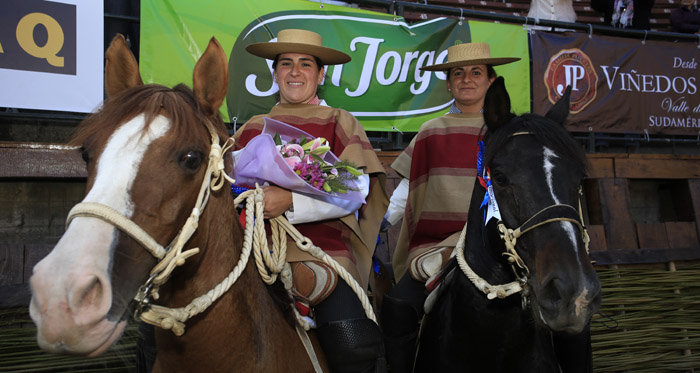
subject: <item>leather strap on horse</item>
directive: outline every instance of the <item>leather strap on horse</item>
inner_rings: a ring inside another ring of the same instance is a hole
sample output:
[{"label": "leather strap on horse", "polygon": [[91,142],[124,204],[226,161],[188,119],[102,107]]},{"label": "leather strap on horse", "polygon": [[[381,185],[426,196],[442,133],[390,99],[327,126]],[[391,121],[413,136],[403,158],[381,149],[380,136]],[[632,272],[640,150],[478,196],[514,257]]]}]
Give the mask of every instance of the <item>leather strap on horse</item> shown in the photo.
[{"label": "leather strap on horse", "polygon": [[296,325],[295,329],[307,352],[314,368],[315,372],[319,373],[323,372],[317,357],[312,343],[306,331],[300,325]]},{"label": "leather strap on horse", "polygon": [[75,216],[87,216],[99,218],[114,225],[138,242],[160,261],[151,271],[152,286],[151,293],[155,299],[159,298],[157,292],[159,285],[165,283],[176,266],[182,265],[187,258],[198,253],[199,249],[195,248],[182,252],[183,247],[197,229],[200,215],[206,206],[211,190],[219,190],[224,184],[224,179],[234,181],[224,172],[223,154],[233,146],[233,139],[229,137],[222,148],[219,144],[219,137],[211,131],[212,143],[207,170],[194,207],[186,222],[166,250],[161,246],[149,235],[135,223],[111,207],[96,203],[81,203],[75,206],[68,214],[66,228]]}]

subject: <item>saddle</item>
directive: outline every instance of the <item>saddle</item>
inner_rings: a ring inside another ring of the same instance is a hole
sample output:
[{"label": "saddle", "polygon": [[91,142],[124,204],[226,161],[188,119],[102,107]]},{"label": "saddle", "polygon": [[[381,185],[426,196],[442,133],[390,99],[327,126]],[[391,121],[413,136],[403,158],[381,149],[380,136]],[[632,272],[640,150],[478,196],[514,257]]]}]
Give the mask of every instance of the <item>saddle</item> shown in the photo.
[{"label": "saddle", "polygon": [[409,260],[408,270],[411,276],[418,281],[425,282],[427,281],[441,271],[446,264],[454,255],[454,247],[448,246],[443,247],[438,247],[429,249],[422,253],[418,254]]},{"label": "saddle", "polygon": [[320,261],[303,261],[290,263],[292,274],[292,293],[297,303],[297,307],[302,315],[308,316],[310,306],[315,306],[327,298],[334,290],[338,282],[338,275],[330,266]]}]

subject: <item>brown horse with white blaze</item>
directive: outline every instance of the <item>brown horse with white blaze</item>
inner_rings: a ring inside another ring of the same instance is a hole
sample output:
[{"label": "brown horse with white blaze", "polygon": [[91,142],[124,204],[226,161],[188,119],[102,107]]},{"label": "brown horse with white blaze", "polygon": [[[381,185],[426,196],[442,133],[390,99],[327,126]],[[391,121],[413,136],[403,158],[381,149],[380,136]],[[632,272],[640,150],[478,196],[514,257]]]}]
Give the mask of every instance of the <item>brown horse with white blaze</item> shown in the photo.
[{"label": "brown horse with white blaze", "polygon": [[[86,194],[82,205],[100,205],[129,220],[162,247],[168,247],[191,215],[200,195],[203,180],[209,176],[208,161],[213,135],[227,140],[227,131],[217,111],[225,98],[228,81],[226,55],[214,37],[194,68],[193,90],[183,85],[172,88],[142,84],[137,63],[122,37],[118,35],[107,50],[105,79],[108,96],[102,109],[85,120],[74,137],[74,143],[81,144],[88,171]],[[119,339],[125,327],[130,303],[158,261],[143,245],[142,241],[120,225],[93,215],[72,215],[65,233],[51,253],[35,266],[31,282],[33,295],[30,312],[38,330],[38,345],[51,352],[91,356],[100,355]],[[248,262],[235,284],[206,310],[190,319],[182,337],[156,327],[157,356],[154,371],[212,371],[236,369],[242,371],[314,371],[313,366],[287,312],[281,309],[275,299],[275,291],[263,283],[253,263]],[[212,191],[198,221],[198,227],[187,243],[185,248],[199,248],[199,252],[175,270],[168,281],[160,286],[157,304],[173,308],[185,306],[194,298],[208,292],[227,276],[241,256],[243,236],[230,187],[225,182],[223,188]],[[231,170],[227,161],[225,171]]]}]

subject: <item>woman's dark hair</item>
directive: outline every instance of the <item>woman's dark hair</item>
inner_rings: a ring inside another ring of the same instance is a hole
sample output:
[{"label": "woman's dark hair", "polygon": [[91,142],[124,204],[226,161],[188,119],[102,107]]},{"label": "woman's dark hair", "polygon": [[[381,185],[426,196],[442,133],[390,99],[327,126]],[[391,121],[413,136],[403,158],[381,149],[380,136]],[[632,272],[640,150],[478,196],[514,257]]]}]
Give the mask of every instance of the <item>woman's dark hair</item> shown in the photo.
[{"label": "woman's dark hair", "polygon": [[[489,79],[494,79],[498,76],[493,67],[493,65],[487,64],[487,75]],[[449,80],[451,72],[453,68],[451,68],[446,71],[447,79]]]}]

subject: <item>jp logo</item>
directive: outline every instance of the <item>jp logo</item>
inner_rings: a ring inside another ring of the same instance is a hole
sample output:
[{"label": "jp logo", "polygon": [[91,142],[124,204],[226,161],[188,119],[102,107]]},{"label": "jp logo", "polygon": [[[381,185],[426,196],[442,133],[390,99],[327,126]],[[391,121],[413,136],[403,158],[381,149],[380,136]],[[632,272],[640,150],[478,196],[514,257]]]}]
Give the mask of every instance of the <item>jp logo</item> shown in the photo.
[{"label": "jp logo", "polygon": [[544,78],[545,84],[547,88],[549,101],[553,104],[559,99],[569,84],[572,88],[570,112],[575,114],[584,109],[596,97],[598,77],[588,56],[579,49],[566,49],[560,51],[550,59]]}]

